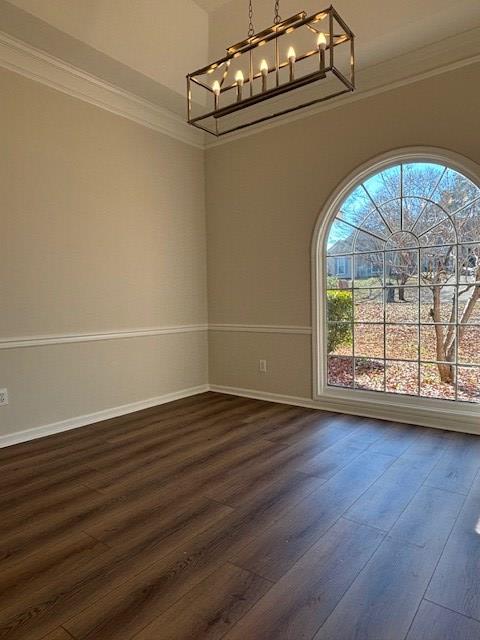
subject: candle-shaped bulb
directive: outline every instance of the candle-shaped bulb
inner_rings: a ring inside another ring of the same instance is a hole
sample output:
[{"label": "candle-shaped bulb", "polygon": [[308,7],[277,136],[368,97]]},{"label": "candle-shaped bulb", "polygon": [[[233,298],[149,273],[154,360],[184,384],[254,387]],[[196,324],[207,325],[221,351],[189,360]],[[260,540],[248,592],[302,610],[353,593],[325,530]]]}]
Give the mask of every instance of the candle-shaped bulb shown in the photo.
[{"label": "candle-shaped bulb", "polygon": [[325,34],[322,32],[321,31],[318,35],[317,42],[317,46],[319,50],[323,50],[323,52],[326,48],[327,41],[326,40]]},{"label": "candle-shaped bulb", "polygon": [[219,107],[219,97],[221,89],[220,83],[216,80],[212,83],[212,89],[214,96],[214,108],[216,111]]},{"label": "candle-shaped bulb", "polygon": [[235,78],[235,80],[238,86],[243,86],[244,82],[244,76],[242,70],[238,70],[236,73]]},{"label": "candle-shaped bulb", "polygon": [[267,79],[269,70],[267,61],[263,58],[260,64],[260,71],[262,75],[262,91],[266,91],[267,89]]},{"label": "candle-shaped bulb", "polygon": [[290,46],[287,53],[289,68],[289,79],[291,83],[294,79],[294,64],[296,60],[296,56],[294,48]]},{"label": "candle-shaped bulb", "polygon": [[325,77],[325,52],[327,43],[325,34],[323,32],[319,32],[317,40],[317,47],[319,54],[320,72],[323,74],[322,77]]},{"label": "candle-shaped bulb", "polygon": [[237,87],[237,100],[239,103],[242,99],[242,89],[244,82],[244,76],[242,70],[238,70],[235,75],[235,79]]}]

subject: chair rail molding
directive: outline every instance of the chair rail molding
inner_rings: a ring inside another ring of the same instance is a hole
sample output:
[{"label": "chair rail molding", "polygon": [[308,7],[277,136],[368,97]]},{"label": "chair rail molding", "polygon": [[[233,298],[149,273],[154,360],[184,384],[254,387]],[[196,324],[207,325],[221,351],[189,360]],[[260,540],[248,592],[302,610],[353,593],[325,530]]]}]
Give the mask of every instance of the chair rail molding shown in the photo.
[{"label": "chair rail molding", "polygon": [[220,324],[210,323],[208,326],[209,331],[236,332],[263,333],[295,334],[302,335],[311,335],[313,329],[309,326],[281,325],[274,325],[234,324]]},{"label": "chair rail molding", "polygon": [[0,337],[0,350],[47,346],[62,344],[124,339],[163,335],[212,331],[231,332],[265,333],[311,335],[313,329],[309,326],[278,325],[230,324],[204,324],[163,326],[134,329],[76,333],[70,333],[43,335]]},{"label": "chair rail molding", "polygon": [[41,335],[17,337],[10,337],[0,338],[0,350],[5,349],[13,349],[31,347],[36,347],[69,343],[88,342],[134,338],[182,333],[205,332],[208,328],[208,324],[198,324],[194,325],[183,325],[156,327],[151,328],[110,331],[91,333],[77,333],[50,335]]}]

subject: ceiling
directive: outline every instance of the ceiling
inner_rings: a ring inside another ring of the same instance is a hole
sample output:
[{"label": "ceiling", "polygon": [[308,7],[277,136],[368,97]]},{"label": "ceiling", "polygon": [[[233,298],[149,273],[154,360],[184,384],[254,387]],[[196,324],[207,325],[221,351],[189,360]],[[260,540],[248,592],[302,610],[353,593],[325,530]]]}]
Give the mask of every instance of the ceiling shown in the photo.
[{"label": "ceiling", "polygon": [[[185,74],[225,55],[225,47],[244,38],[248,28],[248,0],[0,0],[0,30],[95,76],[142,98],[182,115],[185,111]],[[480,0],[406,0],[371,0],[361,3],[356,0],[335,0],[335,6],[356,34],[356,58],[358,70],[370,69],[392,60],[404,67],[404,77],[418,73],[409,54],[422,48],[436,42],[440,51],[444,40],[455,37],[472,41],[475,28],[480,29]],[[310,14],[323,8],[331,0],[280,0],[280,11],[283,18],[303,9]],[[253,0],[254,26],[258,31],[272,23],[274,0]],[[475,53],[480,53],[480,37],[478,43]],[[448,50],[455,51],[450,42]],[[434,60],[433,64],[438,67],[440,63]]]},{"label": "ceiling", "polygon": [[197,4],[202,8],[209,12],[214,11],[225,4],[231,0],[195,0],[196,4]]},{"label": "ceiling", "polygon": [[[363,3],[356,0],[333,0],[333,5],[356,34],[357,68],[378,64],[392,58],[471,29],[480,26],[480,0],[474,0],[416,0],[369,0]],[[210,56],[213,60],[224,54],[225,47],[246,37],[248,25],[248,0],[202,0],[205,4],[220,5],[210,15]],[[330,5],[330,0],[280,0],[280,14],[284,18],[304,9],[310,15]],[[274,0],[253,0],[253,14],[255,30],[259,31],[273,23]]]},{"label": "ceiling", "polygon": [[[180,94],[185,91],[185,75],[193,69],[207,63],[208,53],[208,14],[192,0],[9,0],[0,4],[9,9],[10,26],[18,29],[18,36],[32,44],[32,38],[39,38],[44,34],[40,48],[50,47],[56,50],[47,51],[63,59],[82,49],[85,58],[94,57],[96,52]],[[0,14],[0,29],[5,30],[4,15]],[[97,54],[97,66],[102,69],[102,62]]]}]

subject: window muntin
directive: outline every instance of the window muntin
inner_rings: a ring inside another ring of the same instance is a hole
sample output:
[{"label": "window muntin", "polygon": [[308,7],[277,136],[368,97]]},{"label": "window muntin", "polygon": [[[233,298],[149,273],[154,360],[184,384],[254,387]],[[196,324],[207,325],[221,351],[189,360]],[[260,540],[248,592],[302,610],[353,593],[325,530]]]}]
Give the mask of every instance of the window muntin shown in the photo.
[{"label": "window muntin", "polygon": [[327,234],[326,282],[327,384],[331,386],[480,403],[480,189],[462,174],[442,164],[430,162],[406,162],[380,171],[352,189],[340,206]]}]

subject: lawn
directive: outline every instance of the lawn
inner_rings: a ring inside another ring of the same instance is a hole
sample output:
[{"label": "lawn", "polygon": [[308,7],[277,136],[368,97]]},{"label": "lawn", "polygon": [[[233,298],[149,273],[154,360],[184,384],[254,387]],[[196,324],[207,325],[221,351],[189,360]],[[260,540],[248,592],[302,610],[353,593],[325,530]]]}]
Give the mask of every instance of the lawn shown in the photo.
[{"label": "lawn", "polygon": [[[437,398],[455,399],[455,386],[441,382],[436,364],[427,362],[436,359],[436,333],[430,313],[431,306],[431,289],[422,289],[420,302],[418,298],[418,289],[406,290],[406,302],[383,303],[382,291],[370,289],[355,292],[355,302],[353,306],[354,336],[348,330],[346,339],[332,349],[329,355],[328,374],[329,384],[349,387],[353,386],[353,369],[355,365],[355,386],[362,389],[375,390]],[[458,344],[458,400],[480,402],[480,368],[461,365],[480,365],[480,306],[478,303]],[[451,318],[451,297],[449,287],[445,287],[442,293],[441,318],[446,324]],[[459,314],[467,301],[461,299],[459,305]],[[373,323],[383,322],[385,312],[386,325]],[[407,360],[420,360],[420,364]]]}]

